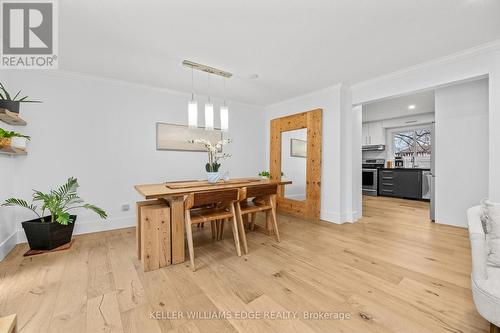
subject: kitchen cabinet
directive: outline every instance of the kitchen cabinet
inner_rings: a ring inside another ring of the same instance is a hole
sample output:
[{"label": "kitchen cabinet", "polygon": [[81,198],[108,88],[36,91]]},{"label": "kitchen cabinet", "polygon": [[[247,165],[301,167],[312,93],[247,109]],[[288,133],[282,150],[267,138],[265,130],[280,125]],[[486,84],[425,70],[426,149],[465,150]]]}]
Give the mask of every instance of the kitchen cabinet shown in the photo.
[{"label": "kitchen cabinet", "polygon": [[396,180],[397,175],[395,171],[393,170],[389,170],[381,169],[378,173],[379,177],[378,188],[378,195],[385,196],[392,196],[396,197],[397,195],[396,186],[397,178]]},{"label": "kitchen cabinet", "polygon": [[369,145],[369,127],[368,123],[363,123],[362,126],[362,145]]},{"label": "kitchen cabinet", "polygon": [[379,172],[379,187],[378,194],[382,196],[387,196],[412,199],[422,199],[422,170],[418,169],[381,169]]},{"label": "kitchen cabinet", "polygon": [[399,197],[413,199],[420,199],[422,195],[422,171],[418,170],[406,170],[397,173],[398,175],[397,183],[396,187],[396,191]]},{"label": "kitchen cabinet", "polygon": [[376,122],[370,122],[362,124],[362,145],[386,145],[385,138],[385,129],[381,120]]},{"label": "kitchen cabinet", "polygon": [[379,122],[374,122],[368,123],[369,125],[370,145],[384,145],[386,144],[385,135],[385,127],[384,129],[383,124],[380,120]]}]

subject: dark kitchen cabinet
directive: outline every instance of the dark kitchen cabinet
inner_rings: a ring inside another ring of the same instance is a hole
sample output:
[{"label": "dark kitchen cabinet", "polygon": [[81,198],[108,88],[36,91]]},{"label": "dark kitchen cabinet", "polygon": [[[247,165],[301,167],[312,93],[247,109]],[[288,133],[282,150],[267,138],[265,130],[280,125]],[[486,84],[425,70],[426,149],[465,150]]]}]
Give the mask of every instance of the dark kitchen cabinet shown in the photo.
[{"label": "dark kitchen cabinet", "polygon": [[378,194],[382,196],[387,196],[412,199],[421,199],[422,193],[422,170],[404,169],[383,169],[379,171],[379,189]]},{"label": "dark kitchen cabinet", "polygon": [[379,170],[378,194],[382,196],[397,196],[396,185],[397,180],[396,179],[397,175],[395,171],[393,170]]}]

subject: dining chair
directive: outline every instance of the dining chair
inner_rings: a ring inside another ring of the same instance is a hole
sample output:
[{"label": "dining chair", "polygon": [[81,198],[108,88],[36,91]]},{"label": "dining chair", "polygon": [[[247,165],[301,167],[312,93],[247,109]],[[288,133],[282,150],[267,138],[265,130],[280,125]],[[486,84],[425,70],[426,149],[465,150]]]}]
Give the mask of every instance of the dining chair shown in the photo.
[{"label": "dining chair", "polygon": [[[279,232],[277,223],[276,212],[272,197],[277,194],[277,184],[268,184],[264,185],[251,186],[240,189],[238,202],[236,203],[235,207],[238,218],[239,232],[244,251],[247,255],[248,249],[244,227],[243,220],[243,215],[250,215],[250,223],[253,224],[255,220],[256,213],[263,212],[266,214],[266,223],[271,224],[274,230],[277,242],[280,242]],[[254,200],[249,201],[250,197]]]},{"label": "dining chair", "polygon": [[[237,219],[235,208],[235,204],[238,199],[238,189],[228,189],[226,190],[221,190],[201,192],[189,194],[185,202],[185,220],[186,230],[191,267],[195,272],[194,255],[194,250],[192,232],[192,225],[210,222],[213,226],[216,221],[225,221],[232,220],[231,226],[233,233],[237,255],[241,257],[241,251],[239,241]],[[215,235],[212,232],[212,237]]]}]

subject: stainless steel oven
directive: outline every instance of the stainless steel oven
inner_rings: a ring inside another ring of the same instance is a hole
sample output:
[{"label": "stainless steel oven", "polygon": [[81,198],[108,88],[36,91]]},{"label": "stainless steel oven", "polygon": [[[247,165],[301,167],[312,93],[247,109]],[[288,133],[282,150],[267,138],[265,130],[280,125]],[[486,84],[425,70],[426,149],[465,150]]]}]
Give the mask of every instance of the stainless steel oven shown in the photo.
[{"label": "stainless steel oven", "polygon": [[378,192],[378,169],[383,168],[385,164],[385,160],[381,159],[377,159],[373,160],[363,160],[362,169],[362,191],[364,195],[377,196]]}]

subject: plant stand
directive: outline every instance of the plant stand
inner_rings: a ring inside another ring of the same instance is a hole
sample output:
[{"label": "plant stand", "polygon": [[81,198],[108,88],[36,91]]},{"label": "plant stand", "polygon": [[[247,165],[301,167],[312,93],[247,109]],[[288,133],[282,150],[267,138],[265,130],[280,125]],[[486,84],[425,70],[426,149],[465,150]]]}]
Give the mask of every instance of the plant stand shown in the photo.
[{"label": "plant stand", "polygon": [[20,118],[18,114],[10,111],[6,109],[0,108],[0,120],[10,125],[17,126],[26,126],[27,122]]},{"label": "plant stand", "polygon": [[51,250],[29,250],[23,255],[24,257],[42,254],[53,252],[55,252],[69,249],[73,243],[74,241],[72,238],[71,242],[64,244],[58,247]]}]

